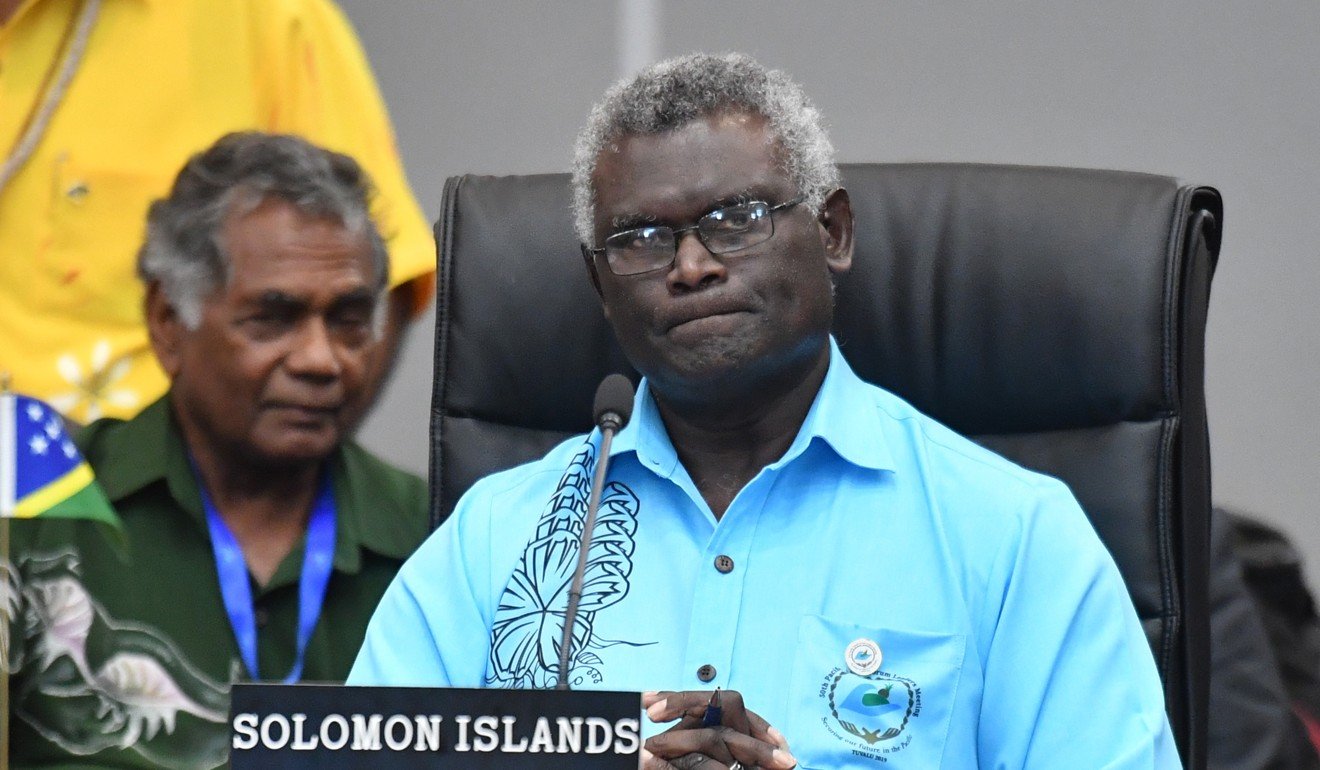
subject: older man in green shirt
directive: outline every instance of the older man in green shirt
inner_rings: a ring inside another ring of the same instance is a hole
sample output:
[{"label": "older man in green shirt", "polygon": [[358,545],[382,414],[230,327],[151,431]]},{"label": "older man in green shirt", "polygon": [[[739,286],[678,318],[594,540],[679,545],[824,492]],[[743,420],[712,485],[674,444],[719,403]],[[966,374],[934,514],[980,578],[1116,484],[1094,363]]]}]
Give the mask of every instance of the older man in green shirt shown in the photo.
[{"label": "older man in green shirt", "polygon": [[124,548],[97,525],[65,520],[27,522],[14,530],[17,597],[11,656],[11,743],[14,766],[215,767],[227,759],[229,684],[235,680],[339,681],[347,674],[375,605],[404,559],[427,533],[425,483],[376,459],[347,438],[377,391],[388,258],[367,212],[368,182],[354,161],[290,137],[232,134],[188,162],[167,198],[153,206],[137,269],[147,285],[146,315],[155,353],[171,379],[170,392],[131,421],[101,420],[84,430],[77,441],[123,521]]}]

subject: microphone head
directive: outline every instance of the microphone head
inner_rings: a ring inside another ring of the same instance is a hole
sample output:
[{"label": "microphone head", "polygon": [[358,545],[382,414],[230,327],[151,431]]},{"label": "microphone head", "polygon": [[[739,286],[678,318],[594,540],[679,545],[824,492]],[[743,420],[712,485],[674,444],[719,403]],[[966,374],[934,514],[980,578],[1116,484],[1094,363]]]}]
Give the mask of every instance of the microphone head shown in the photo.
[{"label": "microphone head", "polygon": [[634,387],[628,378],[617,372],[605,377],[597,388],[593,408],[593,419],[596,425],[603,429],[607,427],[617,431],[627,424],[632,410],[634,394]]}]

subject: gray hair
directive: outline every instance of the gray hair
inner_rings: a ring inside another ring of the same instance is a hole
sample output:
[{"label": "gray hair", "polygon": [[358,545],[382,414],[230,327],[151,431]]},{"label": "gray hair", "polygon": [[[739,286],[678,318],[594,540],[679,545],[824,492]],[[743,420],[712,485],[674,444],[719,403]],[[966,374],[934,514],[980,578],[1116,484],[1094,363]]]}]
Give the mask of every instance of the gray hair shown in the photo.
[{"label": "gray hair", "polygon": [[581,242],[593,246],[594,192],[591,179],[600,154],[621,137],[662,133],[707,116],[730,111],[743,111],[764,116],[784,147],[784,170],[812,208],[819,209],[828,193],[840,186],[840,177],[822,115],[797,84],[781,71],[768,69],[744,54],[711,55],[696,53],[656,63],[634,77],[617,82],[593,108],[575,144],[572,179],[574,227]]},{"label": "gray hair", "polygon": [[[230,281],[230,264],[220,237],[223,224],[230,217],[247,213],[271,196],[289,202],[306,215],[336,219],[352,232],[364,232],[371,245],[376,292],[384,294],[388,277],[388,253],[368,210],[372,187],[367,175],[351,157],[323,149],[295,136],[237,131],[224,136],[207,149],[191,157],[179,173],[168,196],[153,203],[148,212],[146,239],[138,254],[137,275],[146,283],[156,282],[187,328],[194,329],[200,324],[204,299]],[[383,302],[377,302],[377,331],[384,319]]]}]

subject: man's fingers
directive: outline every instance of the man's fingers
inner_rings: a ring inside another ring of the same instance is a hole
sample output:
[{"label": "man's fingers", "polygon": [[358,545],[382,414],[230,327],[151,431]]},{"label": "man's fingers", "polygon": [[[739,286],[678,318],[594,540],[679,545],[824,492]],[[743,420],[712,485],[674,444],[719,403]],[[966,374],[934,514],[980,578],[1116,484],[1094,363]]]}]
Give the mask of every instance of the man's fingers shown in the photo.
[{"label": "man's fingers", "polygon": [[713,770],[722,765],[706,757],[699,755],[688,755],[676,758],[671,761],[661,758],[644,748],[641,751],[641,770],[691,770],[704,767],[704,770]]},{"label": "man's fingers", "polygon": [[722,708],[723,714],[722,725],[744,734],[751,735],[751,730],[744,701],[740,692],[732,690],[722,691]]},{"label": "man's fingers", "polygon": [[681,769],[685,766],[701,765],[700,758],[688,756],[694,755],[731,765],[735,758],[725,742],[718,734],[727,728],[707,728],[683,730],[672,729],[648,739],[643,748],[657,757],[662,758]]},{"label": "man's fingers", "polygon": [[[728,727],[680,730],[672,729],[651,738],[646,742],[644,750],[658,759],[663,759],[681,770],[684,766],[678,758],[685,758],[689,755],[700,755],[728,767],[736,761],[747,767],[758,767],[764,770],[790,770],[798,763],[790,753],[776,745],[762,741]],[[719,770],[719,765],[696,762],[704,770]]]},{"label": "man's fingers", "polygon": [[755,738],[772,744],[786,751],[790,750],[787,740],[779,730],[770,725],[768,721],[752,710],[747,709],[746,714],[749,725],[748,734]]},{"label": "man's fingers", "polygon": [[[656,722],[666,722],[689,715],[701,718],[704,714],[712,695],[712,691],[662,691],[644,694],[643,703],[649,718]],[[721,692],[722,702],[726,693]]]},{"label": "man's fingers", "polygon": [[641,770],[687,770],[655,755],[645,748],[641,749]]},{"label": "man's fingers", "polygon": [[[650,719],[655,722],[666,722],[687,717],[703,718],[712,698],[713,691],[661,691],[643,693],[643,704]],[[720,695],[720,704],[722,713],[721,724],[743,733],[750,733],[751,727],[749,722],[741,693],[734,690],[721,690]]]},{"label": "man's fingers", "polygon": [[642,770],[727,770],[727,766],[702,755],[692,754],[668,760],[658,757],[643,748],[641,754],[642,762],[641,766]]},{"label": "man's fingers", "polygon": [[[714,691],[655,691],[644,693],[642,702],[651,720],[655,722],[678,721],[672,730],[703,730],[703,719]],[[746,708],[740,692],[733,690],[722,690],[721,695],[721,726],[746,735],[777,748],[786,753],[790,752],[788,741],[783,734],[757,713]]]}]

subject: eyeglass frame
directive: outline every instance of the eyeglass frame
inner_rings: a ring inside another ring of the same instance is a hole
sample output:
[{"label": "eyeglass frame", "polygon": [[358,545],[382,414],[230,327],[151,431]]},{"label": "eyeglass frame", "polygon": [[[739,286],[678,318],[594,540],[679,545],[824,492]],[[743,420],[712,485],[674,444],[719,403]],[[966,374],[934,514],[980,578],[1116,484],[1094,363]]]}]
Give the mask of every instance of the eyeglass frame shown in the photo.
[{"label": "eyeglass frame", "polygon": [[[780,204],[772,205],[765,201],[753,200],[721,206],[711,210],[698,219],[697,223],[679,228],[669,228],[674,236],[673,247],[673,254],[667,263],[645,270],[634,273],[616,273],[607,258],[605,263],[611,274],[621,277],[630,277],[648,274],[671,268],[676,260],[681,234],[695,230],[701,245],[713,254],[729,254],[738,252],[769,240],[774,237],[774,214],[806,202],[807,197],[804,193]],[[737,206],[751,205],[760,202],[768,207],[766,214],[771,226],[771,233],[765,240],[730,250],[717,252],[710,249],[700,231],[700,221],[720,211]],[[592,268],[596,256],[605,255],[607,247],[591,247],[581,242],[580,247],[584,259]],[[612,233],[608,238],[648,227],[665,227],[661,225],[647,225]]]}]

